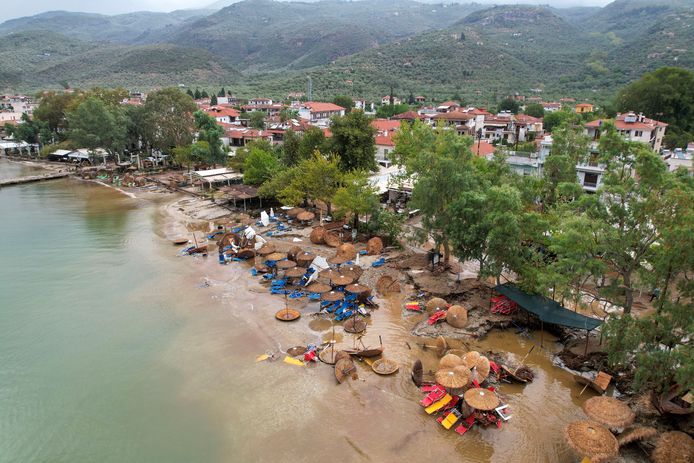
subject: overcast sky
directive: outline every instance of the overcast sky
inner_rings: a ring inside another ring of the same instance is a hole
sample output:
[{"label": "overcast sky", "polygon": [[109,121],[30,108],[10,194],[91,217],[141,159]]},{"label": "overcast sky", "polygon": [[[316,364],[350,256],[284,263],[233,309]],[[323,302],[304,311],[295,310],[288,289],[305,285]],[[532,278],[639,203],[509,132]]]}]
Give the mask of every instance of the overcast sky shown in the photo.
[{"label": "overcast sky", "polygon": [[[0,12],[0,20],[5,20],[17,17],[32,15],[47,11],[60,10],[114,14],[136,11],[169,11],[186,8],[200,8],[212,4],[214,0],[79,0],[4,0]],[[547,4],[554,6],[603,6],[612,0],[487,0],[474,0],[479,3],[500,4],[516,3]],[[469,0],[456,0],[461,3],[465,3]],[[234,0],[229,0],[230,4]]]}]

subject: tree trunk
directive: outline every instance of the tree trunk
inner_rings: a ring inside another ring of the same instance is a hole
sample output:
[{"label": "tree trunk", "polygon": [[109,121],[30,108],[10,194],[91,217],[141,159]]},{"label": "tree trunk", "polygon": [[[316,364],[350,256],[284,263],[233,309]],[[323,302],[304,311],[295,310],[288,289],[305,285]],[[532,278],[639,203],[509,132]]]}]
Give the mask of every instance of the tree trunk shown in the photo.
[{"label": "tree trunk", "polygon": [[332,216],[332,206],[331,202],[328,202],[326,203],[327,207],[327,212],[328,216]]},{"label": "tree trunk", "polygon": [[623,314],[630,314],[633,304],[633,291],[631,287],[631,277],[630,273],[628,273],[623,275],[624,284],[625,290],[625,301]]},{"label": "tree trunk", "polygon": [[444,252],[444,266],[447,267],[449,263],[450,253],[450,246],[448,238],[444,238],[442,244],[443,244]]},{"label": "tree trunk", "polygon": [[358,230],[359,221],[359,217],[357,213],[355,212],[353,215],[353,229]]},{"label": "tree trunk", "polygon": [[672,274],[672,265],[669,265],[667,275],[663,287],[658,296],[658,304],[657,311],[659,312],[662,310],[665,298],[668,290],[669,284]]}]

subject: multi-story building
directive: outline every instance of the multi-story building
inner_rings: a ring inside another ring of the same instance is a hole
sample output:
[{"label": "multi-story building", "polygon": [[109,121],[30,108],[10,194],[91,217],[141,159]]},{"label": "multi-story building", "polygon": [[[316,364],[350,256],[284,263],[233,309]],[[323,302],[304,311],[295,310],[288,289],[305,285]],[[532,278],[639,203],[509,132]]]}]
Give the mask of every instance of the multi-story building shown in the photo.
[{"label": "multi-story building", "polygon": [[649,145],[655,152],[661,152],[663,138],[668,124],[645,117],[642,113],[629,112],[622,114],[618,114],[614,120],[606,120],[600,119],[590,122],[585,125],[588,134],[593,140],[597,142],[604,130],[603,126],[608,122],[613,122],[617,130],[626,138],[631,141],[641,142]]}]

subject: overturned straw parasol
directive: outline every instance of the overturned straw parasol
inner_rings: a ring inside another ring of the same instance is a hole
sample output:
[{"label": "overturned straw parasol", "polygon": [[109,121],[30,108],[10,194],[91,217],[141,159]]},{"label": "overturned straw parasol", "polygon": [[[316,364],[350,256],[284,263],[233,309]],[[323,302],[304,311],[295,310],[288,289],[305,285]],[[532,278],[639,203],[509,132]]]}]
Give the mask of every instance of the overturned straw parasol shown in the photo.
[{"label": "overturned straw parasol", "polygon": [[324,293],[321,296],[321,300],[331,302],[335,302],[343,299],[344,297],[344,293],[337,291],[332,291]]},{"label": "overturned straw parasol", "polygon": [[435,375],[436,381],[443,386],[447,388],[451,388],[455,389],[464,387],[468,385],[470,381],[470,371],[466,368],[462,366],[458,366],[453,368],[446,368],[438,370]]},{"label": "overturned straw parasol", "polygon": [[294,357],[297,356],[302,355],[307,352],[308,349],[304,346],[294,346],[296,347],[292,347],[287,350],[287,354]]},{"label": "overturned straw parasol", "polygon": [[480,356],[480,358],[472,369],[472,375],[473,379],[479,383],[481,383],[486,380],[489,375],[490,371],[490,363],[488,358],[484,356]]},{"label": "overturned straw parasol", "polygon": [[288,259],[297,261],[297,256],[301,254],[303,251],[301,247],[297,246],[293,246],[288,252],[287,255]]},{"label": "overturned straw parasol", "polygon": [[357,380],[356,367],[352,360],[349,356],[346,358],[341,358],[335,362],[335,374],[337,381],[341,384],[346,379],[351,376],[353,380]]},{"label": "overturned straw parasol", "polygon": [[276,250],[274,246],[269,244],[265,244],[258,250],[257,254],[262,256],[266,256],[276,252]]},{"label": "overturned straw parasol", "polygon": [[372,370],[376,373],[380,375],[389,375],[395,373],[399,368],[398,364],[394,361],[386,358],[382,358],[375,361],[372,365]]},{"label": "overturned straw parasol", "polygon": [[277,268],[285,270],[290,269],[296,267],[296,262],[289,260],[281,260],[276,263]]},{"label": "overturned straw parasol", "polygon": [[351,284],[353,281],[353,279],[345,275],[343,275],[337,274],[339,275],[334,275],[331,279],[331,283],[338,286],[345,286]]},{"label": "overturned straw parasol", "polygon": [[325,281],[330,282],[333,277],[339,275],[339,272],[333,269],[327,269],[319,272],[318,277],[321,281]]},{"label": "overturned straw parasol", "polygon": [[464,363],[467,368],[471,369],[475,367],[480,359],[481,355],[476,351],[470,351],[466,353],[465,353],[462,358]]},{"label": "overturned straw parasol", "polygon": [[245,248],[240,250],[239,250],[237,254],[237,257],[243,259],[249,259],[255,257],[255,253],[256,254],[254,250],[250,248]]},{"label": "overturned straw parasol", "polygon": [[633,428],[628,429],[618,436],[618,442],[620,447],[627,445],[633,442],[644,440],[654,436],[658,434],[658,432],[655,428],[647,426],[638,426]]},{"label": "overturned straw parasol", "polygon": [[342,242],[338,234],[334,231],[327,231],[323,236],[323,238],[326,244],[331,247],[335,248],[339,247],[342,243]]},{"label": "overturned straw parasol", "polygon": [[464,366],[462,359],[458,356],[450,353],[442,357],[439,363],[439,369],[449,368],[453,368],[459,366]]},{"label": "overturned straw parasol", "polygon": [[488,389],[480,388],[472,388],[464,393],[464,400],[469,406],[477,410],[487,411],[492,410],[499,406],[500,400],[496,394]]},{"label": "overturned straw parasol", "polygon": [[321,283],[315,282],[317,283],[313,283],[306,287],[306,290],[312,293],[325,293],[330,292],[332,288],[329,285]]},{"label": "overturned straw parasol", "polygon": [[268,266],[264,264],[260,263],[254,266],[255,270],[259,273],[268,273],[270,270]]},{"label": "overturned straw parasol", "polygon": [[303,267],[307,267],[312,263],[316,256],[312,253],[304,251],[299,253],[295,256],[295,260],[297,261],[298,265]]},{"label": "overturned straw parasol", "polygon": [[294,207],[287,212],[287,215],[290,217],[297,217],[300,213],[305,212],[305,209],[298,207]]},{"label": "overturned straw parasol", "polygon": [[446,316],[446,322],[450,325],[454,327],[459,329],[463,328],[467,325],[468,319],[468,313],[466,309],[459,305],[452,305],[448,310]]},{"label": "overturned straw parasol", "polygon": [[436,352],[439,357],[442,357],[446,351],[448,347],[448,345],[444,337],[443,336],[439,336],[436,340],[435,346]]},{"label": "overturned straw parasol", "polygon": [[294,267],[289,269],[285,271],[284,275],[289,278],[298,278],[302,277],[305,273],[306,270],[302,268],[298,267]]},{"label": "overturned straw parasol", "polygon": [[283,321],[292,321],[297,320],[301,316],[300,312],[294,309],[285,308],[276,312],[275,316],[278,320]]},{"label": "overturned straw parasol", "polygon": [[278,252],[273,252],[273,253],[266,255],[265,258],[266,261],[279,261],[286,258],[286,254]]},{"label": "overturned straw parasol", "polygon": [[340,271],[342,274],[346,274],[353,275],[358,278],[362,275],[364,271],[363,268],[358,265],[352,264],[348,264],[342,267],[341,267]]},{"label": "overturned straw parasol", "polygon": [[299,221],[306,222],[311,221],[315,218],[315,214],[312,212],[307,211],[303,211],[296,215],[296,217]]},{"label": "overturned straw parasol", "polygon": [[359,284],[351,284],[345,287],[345,291],[355,294],[365,294],[370,292],[370,288],[366,286]]},{"label": "overturned straw parasol", "polygon": [[423,380],[423,366],[421,360],[417,359],[414,363],[412,368],[411,375],[412,379],[414,383],[417,387],[421,387]]},{"label": "overturned straw parasol", "polygon": [[344,323],[343,327],[346,332],[354,334],[360,333],[366,330],[367,324],[362,318],[352,317]]},{"label": "overturned straw parasol", "polygon": [[694,440],[690,436],[683,432],[677,431],[671,431],[662,434],[657,440],[655,448],[652,454],[652,459],[654,463],[689,463],[694,461]]},{"label": "overturned straw parasol", "polygon": [[615,436],[605,427],[595,421],[585,420],[581,420],[569,424],[565,429],[564,434],[568,443],[580,457],[589,457],[593,461],[603,461],[617,456],[619,451],[619,445]]},{"label": "overturned straw parasol", "polygon": [[613,397],[601,396],[597,396],[589,399],[583,404],[583,409],[587,416],[593,420],[606,426],[611,429],[619,429],[624,428],[632,424],[635,419],[635,413],[631,410],[627,404]]},{"label": "overturned straw parasol", "polygon": [[432,312],[440,310],[445,310],[448,306],[447,302],[441,298],[435,297],[431,299],[426,303],[426,309],[428,312]]}]

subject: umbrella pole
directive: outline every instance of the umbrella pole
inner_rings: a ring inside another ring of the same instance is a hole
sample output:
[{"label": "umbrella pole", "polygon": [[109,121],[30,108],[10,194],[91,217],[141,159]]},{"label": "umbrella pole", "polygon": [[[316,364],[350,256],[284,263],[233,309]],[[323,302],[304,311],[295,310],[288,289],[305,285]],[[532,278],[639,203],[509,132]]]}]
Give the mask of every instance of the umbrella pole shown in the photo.
[{"label": "umbrella pole", "polygon": [[520,365],[514,370],[514,376],[515,376],[519,368],[524,365],[524,363],[527,358],[534,349],[535,347],[535,345],[533,345],[529,351],[523,358],[521,361]]}]

